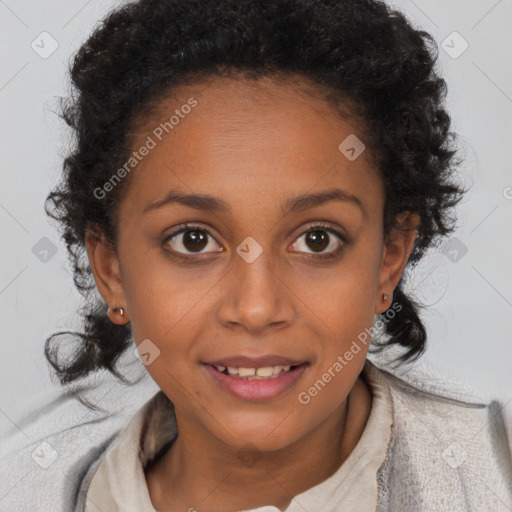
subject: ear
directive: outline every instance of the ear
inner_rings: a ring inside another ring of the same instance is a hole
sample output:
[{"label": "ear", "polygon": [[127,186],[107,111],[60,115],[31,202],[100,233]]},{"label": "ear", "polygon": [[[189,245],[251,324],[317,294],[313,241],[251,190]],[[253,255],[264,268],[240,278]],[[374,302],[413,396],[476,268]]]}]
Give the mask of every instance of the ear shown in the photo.
[{"label": "ear", "polygon": [[[381,314],[391,306],[393,293],[404,271],[414,244],[420,219],[418,214],[412,214],[409,212],[404,212],[396,217],[400,228],[394,228],[385,239],[379,274],[377,294],[375,308],[375,314]],[[388,296],[387,300],[383,299],[384,293]]]},{"label": "ear", "polygon": [[[130,321],[126,309],[126,299],[119,262],[115,249],[111,244],[107,242],[103,233],[97,229],[89,227],[86,231],[85,240],[86,248],[90,264],[98,290],[100,294],[109,306],[108,313],[109,319],[114,323],[120,325],[124,325]],[[114,308],[123,308],[123,314],[114,311]]]}]

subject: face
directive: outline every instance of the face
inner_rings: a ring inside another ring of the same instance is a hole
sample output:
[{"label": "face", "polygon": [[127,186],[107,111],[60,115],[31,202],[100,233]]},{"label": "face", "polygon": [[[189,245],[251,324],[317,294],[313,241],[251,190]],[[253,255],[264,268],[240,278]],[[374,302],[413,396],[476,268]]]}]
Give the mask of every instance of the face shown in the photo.
[{"label": "face", "polygon": [[[383,292],[390,296],[404,269],[413,238],[397,238],[385,245],[383,238],[384,187],[367,151],[350,160],[338,147],[349,136],[364,142],[365,136],[355,124],[341,118],[325,100],[300,87],[265,79],[255,82],[216,77],[210,84],[183,86],[159,104],[156,117],[146,120],[133,146],[141,158],[130,174],[130,181],[119,210],[117,258],[107,247],[88,236],[87,247],[99,291],[111,306],[122,305],[128,313],[134,338],[144,349],[148,372],[176,407],[177,417],[193,423],[213,438],[238,449],[249,442],[260,450],[275,450],[292,444],[337,413],[363,367],[368,347],[359,342],[360,350],[348,360],[344,356],[365,329],[373,325],[375,314],[383,312],[391,305],[382,301]],[[239,368],[239,375],[228,376],[222,367]],[[242,379],[240,373],[250,374],[259,368],[256,378]],[[325,383],[312,393],[308,391],[320,380]],[[122,323],[123,318],[113,315],[112,321]]]}]

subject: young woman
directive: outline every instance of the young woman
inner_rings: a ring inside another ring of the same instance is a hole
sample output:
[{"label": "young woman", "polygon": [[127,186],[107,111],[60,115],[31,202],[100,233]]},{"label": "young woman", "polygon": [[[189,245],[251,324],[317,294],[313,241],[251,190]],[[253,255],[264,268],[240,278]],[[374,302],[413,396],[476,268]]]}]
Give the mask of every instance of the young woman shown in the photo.
[{"label": "young woman", "polygon": [[[436,47],[429,34],[414,29],[403,15],[375,0],[139,0],[113,10],[80,49],[70,69],[74,92],[62,113],[77,139],[64,164],[63,182],[48,197],[48,212],[62,223],[65,242],[74,260],[75,282],[86,298],[84,329],[73,348],[62,355],[59,334],[47,339],[47,356],[64,385],[80,382],[104,369],[117,375],[120,356],[137,348],[138,357],[160,390],[135,411],[123,406],[111,411],[109,402],[137,396],[136,385],[95,401],[104,410],[85,422],[69,404],[79,391],[47,413],[67,424],[6,458],[6,483],[22,477],[30,458],[46,461],[44,471],[32,464],[25,478],[4,501],[9,510],[160,512],[169,511],[413,511],[512,510],[512,461],[501,403],[484,404],[433,382],[406,382],[367,360],[370,344],[401,349],[398,362],[415,361],[425,351],[426,331],[418,315],[419,307],[404,290],[404,269],[418,262],[426,250],[453,231],[453,209],[465,191],[452,179],[458,163],[449,117],[443,105],[447,85],[435,71]],[[35,499],[20,490],[30,483]]]}]

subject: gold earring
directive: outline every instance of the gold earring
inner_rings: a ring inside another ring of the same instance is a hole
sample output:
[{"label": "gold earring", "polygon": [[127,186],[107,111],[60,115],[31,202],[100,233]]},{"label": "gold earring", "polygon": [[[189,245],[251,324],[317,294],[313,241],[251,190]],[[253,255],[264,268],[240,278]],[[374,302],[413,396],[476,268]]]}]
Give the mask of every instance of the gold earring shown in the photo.
[{"label": "gold earring", "polygon": [[[109,305],[108,309],[107,314],[112,323],[117,324],[117,323],[116,319],[112,317],[113,312],[118,314],[125,319],[128,324],[130,321],[125,309],[125,308],[121,307],[117,307],[111,308]],[[122,324],[125,325],[127,324]]]}]

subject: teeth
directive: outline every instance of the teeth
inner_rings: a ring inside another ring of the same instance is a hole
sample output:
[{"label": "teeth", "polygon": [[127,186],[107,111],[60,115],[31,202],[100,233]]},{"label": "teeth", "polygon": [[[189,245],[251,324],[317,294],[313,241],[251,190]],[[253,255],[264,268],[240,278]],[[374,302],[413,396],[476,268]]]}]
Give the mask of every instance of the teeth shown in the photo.
[{"label": "teeth", "polygon": [[[260,367],[255,372],[257,376],[264,377],[270,377],[274,372],[274,367]],[[279,368],[279,373],[281,370],[281,368]],[[278,368],[277,366],[276,369]]]},{"label": "teeth", "polygon": [[253,376],[256,374],[256,370],[253,368],[238,368],[238,375],[240,375],[242,377],[246,377]]},{"label": "teeth", "polygon": [[215,365],[216,369],[221,372],[225,373],[226,369],[229,375],[251,380],[262,380],[270,378],[275,378],[284,372],[288,372],[291,368],[290,364],[285,366],[281,365],[256,368],[232,367],[227,367],[220,365]]}]

